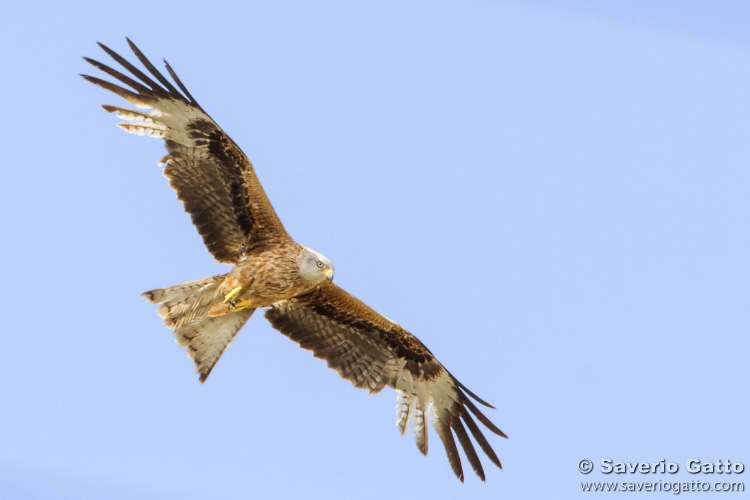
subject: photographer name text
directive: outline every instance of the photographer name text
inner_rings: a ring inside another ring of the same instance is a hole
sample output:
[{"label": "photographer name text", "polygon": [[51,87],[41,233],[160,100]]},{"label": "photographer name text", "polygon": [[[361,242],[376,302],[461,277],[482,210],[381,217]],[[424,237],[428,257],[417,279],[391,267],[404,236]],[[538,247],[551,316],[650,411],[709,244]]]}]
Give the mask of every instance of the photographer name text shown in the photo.
[{"label": "photographer name text", "polygon": [[[674,474],[680,471],[680,466],[675,462],[667,462],[664,458],[657,462],[618,462],[608,458],[600,461],[600,472],[604,474],[658,474]],[[743,462],[736,462],[726,459],[720,459],[713,462],[705,462],[699,459],[692,458],[685,463],[685,470],[691,474],[742,474],[745,469]]]}]

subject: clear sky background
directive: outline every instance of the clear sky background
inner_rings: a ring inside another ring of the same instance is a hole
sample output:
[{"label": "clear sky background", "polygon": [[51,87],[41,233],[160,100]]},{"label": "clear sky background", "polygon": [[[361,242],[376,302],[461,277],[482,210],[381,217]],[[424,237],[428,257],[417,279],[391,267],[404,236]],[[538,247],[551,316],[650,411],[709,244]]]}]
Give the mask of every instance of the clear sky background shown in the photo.
[{"label": "clear sky background", "polygon": [[[693,476],[684,471],[687,459],[750,461],[749,405],[750,193],[750,5],[746,2],[434,1],[323,2],[76,2],[5,6],[0,18],[2,114],[2,308],[3,382],[0,386],[0,497],[20,499],[392,498],[577,498],[581,481],[744,481],[750,488],[750,470],[741,476]],[[464,384],[498,409],[485,412],[511,439],[489,437],[505,468],[496,470],[485,457],[487,484],[468,471],[465,485],[455,479],[435,432],[427,459],[395,427],[395,393],[388,388],[375,397],[358,390],[275,330],[258,313],[241,332],[204,385],[199,384],[191,363],[140,293],[227,271],[211,258],[155,162],[165,153],[161,141],[124,134],[99,104],[123,105],[123,100],[80,79],[78,73],[97,74],[80,56],[108,61],[97,40],[130,57],[124,37],[130,36],[155,63],[166,57],[199,102],[248,154],[290,235],[333,259],[337,283],[417,335]],[[576,468],[580,459],[679,463],[681,472],[670,475],[583,476]]]}]

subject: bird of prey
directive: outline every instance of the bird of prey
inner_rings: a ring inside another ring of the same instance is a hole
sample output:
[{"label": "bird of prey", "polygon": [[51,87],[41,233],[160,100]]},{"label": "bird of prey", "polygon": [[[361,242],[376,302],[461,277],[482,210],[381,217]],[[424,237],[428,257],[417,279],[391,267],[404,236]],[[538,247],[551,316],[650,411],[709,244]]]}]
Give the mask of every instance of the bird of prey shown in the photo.
[{"label": "bird of prey", "polygon": [[129,46],[151,77],[106,46],[98,44],[126,73],[89,58],[84,59],[128,88],[85,74],[84,79],[120,96],[131,105],[144,111],[106,105],[102,108],[125,121],[117,124],[127,132],[164,139],[168,154],[158,162],[215,260],[234,266],[229,273],[144,293],[144,297],[158,306],[158,312],[193,362],[203,383],[233,339],[257,308],[266,308],[265,316],[273,327],[321,359],[356,387],[376,393],[388,385],[397,391],[397,424],[402,436],[410,421],[419,451],[428,454],[427,413],[445,448],[453,472],[463,482],[463,471],[454,433],[475,473],[484,481],[485,474],[466,427],[491,461],[500,468],[501,463],[471,414],[496,435],[507,437],[477,407],[471,400],[493,409],[450,374],[415,336],[332,283],[334,267],[327,257],[294,241],[284,228],[260,184],[250,161],[235,143],[200,106],[165,60],[165,66],[173,82],[160,73],[128,38]]}]

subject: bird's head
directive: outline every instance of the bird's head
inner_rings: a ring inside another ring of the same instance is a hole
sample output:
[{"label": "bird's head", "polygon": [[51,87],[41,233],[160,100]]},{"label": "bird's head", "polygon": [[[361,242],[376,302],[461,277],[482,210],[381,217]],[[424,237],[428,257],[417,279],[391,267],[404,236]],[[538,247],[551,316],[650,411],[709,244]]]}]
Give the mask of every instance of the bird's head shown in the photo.
[{"label": "bird's head", "polygon": [[333,282],[334,267],[330,260],[321,254],[307,247],[303,247],[303,251],[301,253],[299,266],[301,275],[308,280],[317,283],[326,279]]}]

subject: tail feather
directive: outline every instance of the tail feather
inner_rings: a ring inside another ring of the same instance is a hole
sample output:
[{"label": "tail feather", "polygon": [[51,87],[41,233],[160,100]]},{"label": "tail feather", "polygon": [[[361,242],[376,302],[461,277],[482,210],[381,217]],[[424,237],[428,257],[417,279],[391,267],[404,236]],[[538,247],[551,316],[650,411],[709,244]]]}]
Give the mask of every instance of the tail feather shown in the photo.
[{"label": "tail feather", "polygon": [[173,329],[177,343],[186,349],[188,355],[193,361],[202,384],[206,380],[212,369],[238,332],[256,310],[251,307],[220,316],[210,316],[211,309],[223,302],[223,294],[218,290],[226,275],[220,275],[212,277],[162,289],[158,289],[143,293],[142,296],[154,304],[159,304],[158,313],[169,328]]},{"label": "tail feather", "polygon": [[201,384],[205,381],[224,352],[228,347],[238,332],[252,315],[256,309],[248,308],[232,313],[216,317],[206,316],[195,319],[177,328],[174,332],[177,343],[186,348],[188,355],[194,362]]},{"label": "tail feather", "polygon": [[145,292],[141,296],[145,298],[150,302],[156,304],[160,304],[167,301],[178,302],[186,299],[192,295],[201,288],[208,285],[219,286],[224,280],[227,274],[215,276],[162,289],[157,289]]},{"label": "tail feather", "polygon": [[211,307],[219,300],[219,288],[226,275],[217,276],[162,289],[158,289],[143,293],[142,296],[151,302],[160,305],[156,312],[163,318],[165,324],[170,328],[175,329],[192,320],[206,315]]}]

